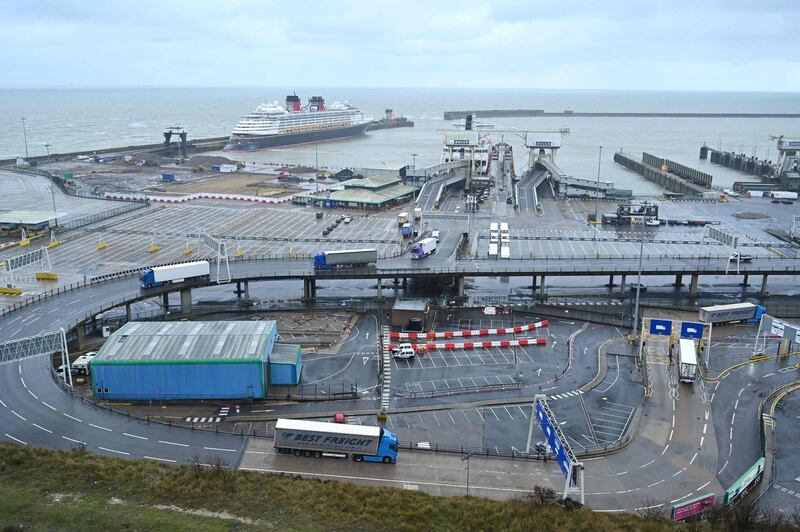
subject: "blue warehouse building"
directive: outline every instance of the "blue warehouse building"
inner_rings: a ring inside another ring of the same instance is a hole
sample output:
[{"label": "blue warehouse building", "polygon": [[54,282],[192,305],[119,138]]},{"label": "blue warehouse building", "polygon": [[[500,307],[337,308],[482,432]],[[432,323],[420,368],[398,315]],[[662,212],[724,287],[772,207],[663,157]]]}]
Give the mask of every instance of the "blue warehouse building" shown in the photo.
[{"label": "blue warehouse building", "polygon": [[267,395],[269,360],[277,335],[277,326],[275,321],[222,321],[218,322],[130,322],[112,334],[98,352],[92,363],[92,386],[95,397],[110,400],[191,400],[214,399],[263,399]]},{"label": "blue warehouse building", "polygon": [[287,385],[291,386],[299,384],[302,369],[301,350],[300,345],[288,344],[276,344],[274,349],[270,356],[269,365],[270,370],[269,377],[269,383],[273,385]]}]

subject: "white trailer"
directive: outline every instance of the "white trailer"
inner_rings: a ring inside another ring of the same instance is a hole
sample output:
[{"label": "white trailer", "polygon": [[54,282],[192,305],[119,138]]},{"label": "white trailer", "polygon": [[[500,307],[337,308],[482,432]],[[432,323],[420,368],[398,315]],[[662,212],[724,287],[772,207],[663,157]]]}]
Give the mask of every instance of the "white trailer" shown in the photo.
[{"label": "white trailer", "polygon": [[210,265],[208,261],[194,261],[185,263],[154,267],[143,270],[140,275],[140,283],[142,288],[151,288],[161,286],[166,283],[174,283],[196,278],[208,278],[210,274]]},{"label": "white trailer", "polygon": [[280,453],[320,457],[325,454],[337,455],[350,454],[357,461],[368,461],[390,463],[395,463],[397,456],[397,436],[388,430],[375,426],[356,425],[291,419],[278,419],[275,426],[275,450]]},{"label": "white trailer", "polygon": [[692,383],[696,380],[697,362],[697,355],[694,341],[690,339],[680,339],[679,343],[678,364],[679,382]]},{"label": "white trailer", "polygon": [[489,244],[488,255],[490,257],[497,257],[498,255],[498,244],[496,243],[491,243]]},{"label": "white trailer", "polygon": [[782,191],[774,191],[770,193],[771,197],[775,199],[785,199],[794,200],[798,199],[798,192]]},{"label": "white trailer", "polygon": [[510,248],[507,246],[501,246],[500,249],[500,258],[505,259],[510,259]]},{"label": "white trailer", "polygon": [[397,219],[398,226],[401,227],[405,224],[409,222],[409,214],[406,212],[402,212],[398,214]]}]

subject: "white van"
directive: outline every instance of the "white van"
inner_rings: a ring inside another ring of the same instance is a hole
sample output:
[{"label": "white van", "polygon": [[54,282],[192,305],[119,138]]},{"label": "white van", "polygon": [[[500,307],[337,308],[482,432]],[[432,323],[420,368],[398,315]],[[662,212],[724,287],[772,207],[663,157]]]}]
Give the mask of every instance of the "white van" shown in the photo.
[{"label": "white van", "polygon": [[438,244],[440,238],[440,234],[439,230],[433,230],[431,234],[431,237],[435,239]]},{"label": "white van", "polygon": [[413,358],[416,354],[416,353],[411,343],[402,343],[392,349],[392,353],[394,358],[403,359],[408,359]]}]

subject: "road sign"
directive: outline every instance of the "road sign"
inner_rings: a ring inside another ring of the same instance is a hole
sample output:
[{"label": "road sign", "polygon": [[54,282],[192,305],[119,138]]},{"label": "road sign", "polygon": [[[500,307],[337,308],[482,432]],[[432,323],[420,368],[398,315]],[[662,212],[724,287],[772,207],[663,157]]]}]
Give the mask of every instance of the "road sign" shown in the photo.
[{"label": "road sign", "polygon": [[712,226],[707,225],[705,226],[706,234],[708,237],[721,243],[731,248],[735,249],[739,247],[739,237]]},{"label": "road sign", "polygon": [[750,487],[756,484],[760,481],[763,471],[765,462],[765,458],[761,457],[738,479],[725,491],[724,502],[725,505],[732,505],[742,496],[748,491]]},{"label": "road sign", "polygon": [[679,504],[672,505],[672,520],[681,521],[713,507],[715,501],[715,497],[714,493],[710,493]]},{"label": "road sign", "polygon": [[672,320],[652,319],[650,321],[650,326],[649,330],[650,334],[661,335],[667,336],[671,335],[672,329]]},{"label": "road sign", "polygon": [[558,464],[566,478],[570,475],[572,464],[566,452],[564,447],[557,434],[553,424],[549,417],[545,411],[542,402],[536,401],[536,414],[541,428],[544,434],[550,450],[555,454]]},{"label": "road sign", "polygon": [[761,325],[761,333],[773,335],[780,337],[791,342],[797,342],[800,338],[800,328],[791,324],[784,322],[764,313]]},{"label": "road sign", "polygon": [[681,326],[680,335],[681,338],[701,339],[703,335],[704,329],[704,323],[688,322],[682,322]]}]

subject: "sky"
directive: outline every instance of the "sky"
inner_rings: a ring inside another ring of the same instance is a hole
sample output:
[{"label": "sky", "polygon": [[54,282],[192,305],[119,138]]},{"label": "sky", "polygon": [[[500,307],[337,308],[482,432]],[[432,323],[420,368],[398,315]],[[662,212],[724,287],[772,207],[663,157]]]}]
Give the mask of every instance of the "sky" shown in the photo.
[{"label": "sky", "polygon": [[398,87],[635,90],[800,91],[800,0],[610,0],[580,1],[571,0],[395,1],[170,0],[162,1],[0,0],[0,86],[8,88],[47,87],[256,87],[267,86]]}]

